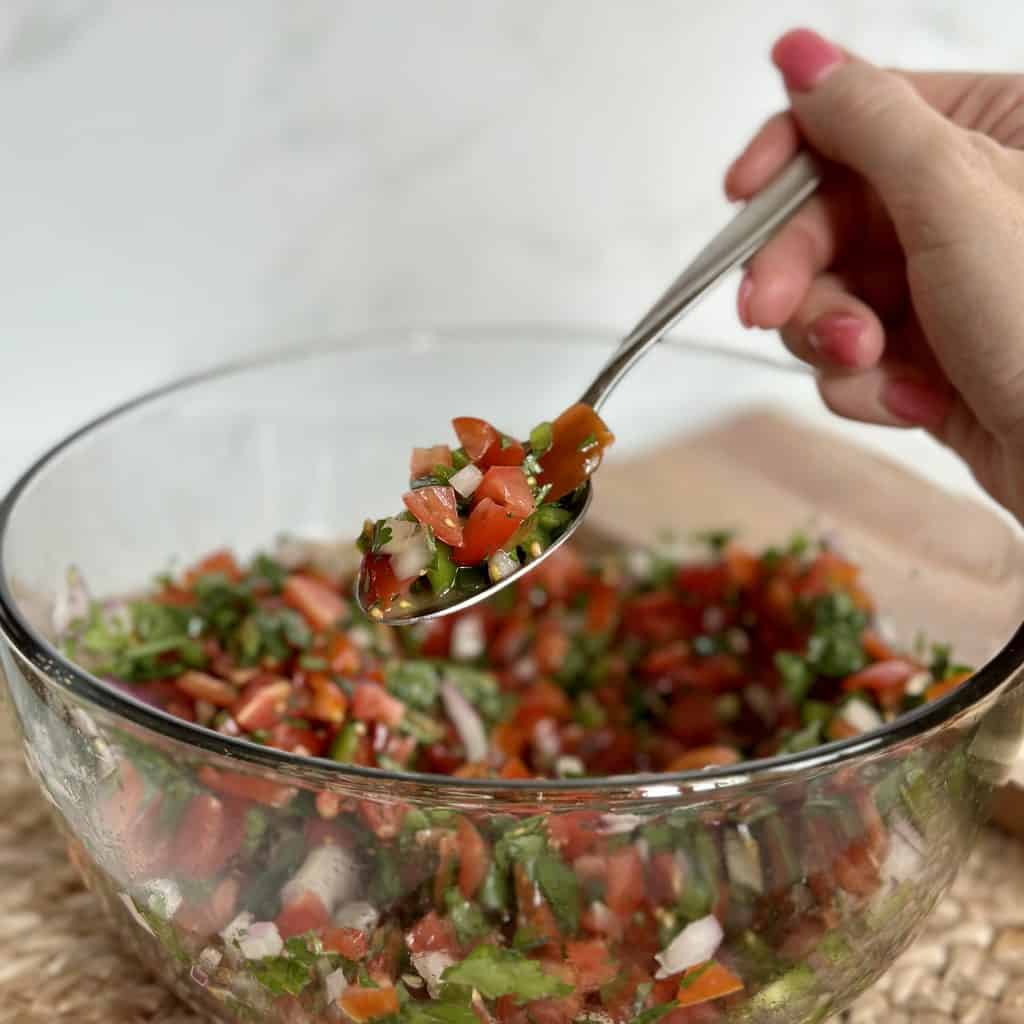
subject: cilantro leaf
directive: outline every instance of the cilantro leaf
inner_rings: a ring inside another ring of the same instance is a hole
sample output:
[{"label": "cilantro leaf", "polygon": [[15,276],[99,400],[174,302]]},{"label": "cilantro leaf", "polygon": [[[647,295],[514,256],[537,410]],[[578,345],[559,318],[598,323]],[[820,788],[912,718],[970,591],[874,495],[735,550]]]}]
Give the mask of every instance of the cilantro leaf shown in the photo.
[{"label": "cilantro leaf", "polygon": [[535,860],[533,866],[533,875],[543,894],[547,900],[563,930],[571,934],[579,930],[580,902],[579,884],[575,873],[561,858],[558,854],[549,850]]},{"label": "cilantro leaf", "polygon": [[552,447],[553,441],[553,432],[552,423],[545,421],[540,423],[531,430],[529,437],[529,441],[531,453],[536,457],[541,457]]},{"label": "cilantro leaf", "polygon": [[479,1020],[469,1001],[461,1001],[450,998],[443,998],[439,1000],[421,1001],[409,1001],[403,1008],[397,1019],[403,1024],[479,1024]]},{"label": "cilantro leaf", "polygon": [[310,965],[299,959],[295,959],[285,955],[269,957],[251,963],[250,968],[255,979],[265,988],[274,995],[289,995],[298,996],[310,982]]},{"label": "cilantro leaf", "polygon": [[571,994],[571,987],[555,977],[544,972],[539,963],[514,950],[501,948],[491,945],[483,945],[478,947],[463,960],[447,968],[441,977],[444,983],[474,988],[489,1000],[511,995],[520,1004],[544,998],[563,996]]},{"label": "cilantro leaf", "polygon": [[429,711],[435,706],[439,696],[440,682],[437,667],[429,661],[406,660],[389,666],[385,672],[386,689],[408,706],[424,711]]}]

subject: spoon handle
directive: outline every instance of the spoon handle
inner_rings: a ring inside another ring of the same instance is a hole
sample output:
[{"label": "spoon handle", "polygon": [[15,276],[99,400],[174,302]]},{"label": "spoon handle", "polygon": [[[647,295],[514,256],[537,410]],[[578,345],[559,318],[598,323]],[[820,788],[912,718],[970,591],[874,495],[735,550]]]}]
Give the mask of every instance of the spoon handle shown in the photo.
[{"label": "spoon handle", "polygon": [[821,168],[816,158],[803,150],[759,193],[742,209],[677,278],[631,331],[583,395],[581,401],[596,409],[600,407],[620,380],[655,343],[728,272],[748,259],[793,215],[821,183]]}]

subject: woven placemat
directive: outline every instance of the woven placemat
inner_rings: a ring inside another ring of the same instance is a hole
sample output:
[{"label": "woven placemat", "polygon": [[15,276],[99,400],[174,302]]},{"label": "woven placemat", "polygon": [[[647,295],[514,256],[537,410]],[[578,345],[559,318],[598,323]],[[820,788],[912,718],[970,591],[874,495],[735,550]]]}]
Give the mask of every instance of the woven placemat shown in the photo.
[{"label": "woven placemat", "polygon": [[[0,696],[0,1024],[198,1024],[202,1020],[143,972],[103,917],[96,901],[83,887],[68,860],[64,844],[50,820],[48,808],[27,775],[4,701]],[[1024,1024],[1024,844],[993,830],[987,830],[948,896],[940,903],[921,939],[842,1018],[850,1024]]]}]

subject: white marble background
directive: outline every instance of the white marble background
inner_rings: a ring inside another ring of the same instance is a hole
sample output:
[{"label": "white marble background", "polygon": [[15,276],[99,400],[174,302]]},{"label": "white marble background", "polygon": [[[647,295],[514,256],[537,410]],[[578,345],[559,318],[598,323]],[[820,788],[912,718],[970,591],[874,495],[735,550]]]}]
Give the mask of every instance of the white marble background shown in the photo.
[{"label": "white marble background", "polygon": [[[766,59],[770,43],[787,26],[810,24],[879,60],[917,66],[1024,68],[1024,5],[1018,0],[834,0],[717,0],[189,0],[0,0],[0,484],[67,428],[143,387],[246,350],[382,324],[518,321],[588,322],[623,327],[728,214],[719,186],[721,171],[753,127],[782,101],[781,88]],[[693,332],[738,339],[730,288],[694,313]]]}]

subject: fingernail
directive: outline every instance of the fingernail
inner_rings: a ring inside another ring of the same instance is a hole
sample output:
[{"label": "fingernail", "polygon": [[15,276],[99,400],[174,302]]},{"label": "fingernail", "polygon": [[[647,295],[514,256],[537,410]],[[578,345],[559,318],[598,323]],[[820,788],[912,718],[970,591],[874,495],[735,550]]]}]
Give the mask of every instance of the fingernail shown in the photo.
[{"label": "fingernail", "polygon": [[749,311],[749,304],[753,289],[753,284],[750,272],[746,272],[741,282],[738,293],[737,302],[737,307],[739,318],[743,326],[747,328],[752,327],[752,322]]},{"label": "fingernail", "polygon": [[939,427],[945,419],[949,411],[951,400],[949,396],[932,386],[910,378],[888,380],[881,391],[881,401],[891,414],[908,423],[931,429]]},{"label": "fingernail", "polygon": [[862,319],[850,314],[833,313],[820,316],[811,326],[808,333],[808,341],[812,348],[819,352],[833,362],[843,366],[856,367],[861,364],[861,354],[858,342],[867,326]]},{"label": "fingernail", "polygon": [[786,86],[797,93],[809,91],[819,84],[831,71],[845,60],[845,56],[840,49],[810,29],[796,29],[782,36],[772,48],[772,60],[783,76]]}]

